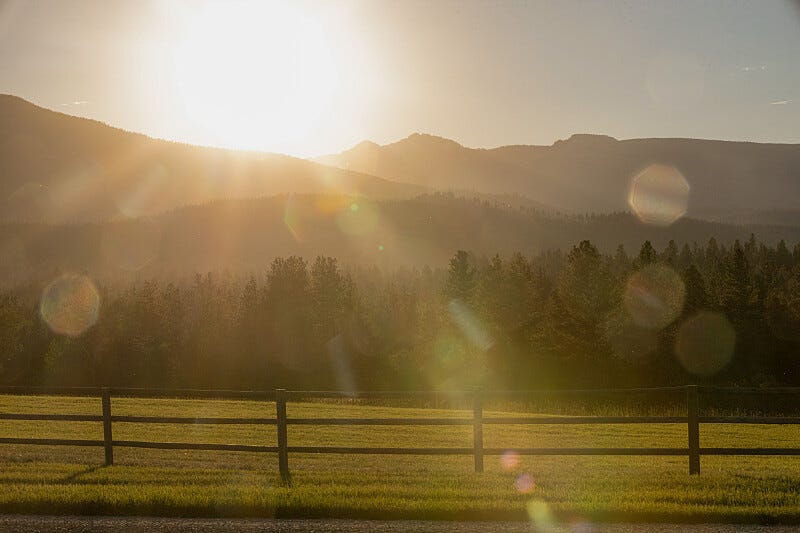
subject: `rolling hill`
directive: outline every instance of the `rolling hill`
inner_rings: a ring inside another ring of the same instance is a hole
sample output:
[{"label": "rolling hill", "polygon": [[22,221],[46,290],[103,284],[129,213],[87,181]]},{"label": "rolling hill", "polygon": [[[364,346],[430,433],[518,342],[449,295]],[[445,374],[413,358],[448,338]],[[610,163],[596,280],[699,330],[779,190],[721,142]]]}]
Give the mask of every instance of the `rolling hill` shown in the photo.
[{"label": "rolling hill", "polygon": [[[549,147],[511,146],[488,150],[471,149],[438,137],[417,134],[386,147],[364,142],[349,152],[320,159],[347,169],[285,156],[199,147],[154,139],[93,121],[48,111],[16,97],[0,95],[0,285],[9,286],[52,277],[55,271],[86,271],[99,278],[179,274],[216,270],[247,271],[262,269],[276,256],[322,254],[336,257],[346,264],[396,266],[444,265],[457,249],[468,249],[480,255],[527,253],[568,248],[587,238],[610,254],[619,243],[634,253],[646,238],[661,248],[669,241],[703,244],[714,236],[722,245],[754,234],[768,244],[784,239],[792,246],[800,240],[800,146],[666,139],[618,141],[609,137],[578,135]],[[627,211],[626,196],[632,174],[654,160],[679,167],[691,185],[690,213],[713,221],[684,218],[665,228],[643,224]],[[460,193],[430,193],[443,188]]]},{"label": "rolling hill", "polygon": [[328,167],[313,162],[281,155],[234,151],[194,146],[159,140],[114,128],[96,121],[66,115],[41,108],[14,96],[0,95],[0,214],[1,220],[59,223],[76,223],[153,214],[181,206],[199,204],[226,198],[251,198],[286,193],[362,194],[377,199],[407,198],[426,192],[425,187],[394,182],[357,172]]}]

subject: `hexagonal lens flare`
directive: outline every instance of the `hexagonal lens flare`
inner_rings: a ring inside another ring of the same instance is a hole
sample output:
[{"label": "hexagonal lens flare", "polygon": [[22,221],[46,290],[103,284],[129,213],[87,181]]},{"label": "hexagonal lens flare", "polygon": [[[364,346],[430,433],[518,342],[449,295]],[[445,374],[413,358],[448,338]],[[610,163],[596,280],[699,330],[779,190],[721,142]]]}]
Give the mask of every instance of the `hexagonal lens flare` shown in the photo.
[{"label": "hexagonal lens flare", "polygon": [[630,207],[641,221],[645,223],[660,226],[669,226],[683,216],[687,211],[690,189],[690,185],[681,173],[674,166],[658,164],[652,164],[634,176],[631,183],[628,200]]}]

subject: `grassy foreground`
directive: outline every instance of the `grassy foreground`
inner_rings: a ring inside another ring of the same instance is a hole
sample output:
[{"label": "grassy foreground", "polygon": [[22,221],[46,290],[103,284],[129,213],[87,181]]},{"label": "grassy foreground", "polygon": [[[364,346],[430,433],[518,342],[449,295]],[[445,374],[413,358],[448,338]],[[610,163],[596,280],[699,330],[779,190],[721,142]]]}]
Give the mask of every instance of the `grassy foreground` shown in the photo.
[{"label": "grassy foreground", "polygon": [[[702,475],[689,477],[686,457],[516,457],[513,446],[638,446],[679,447],[687,445],[685,424],[656,425],[552,426],[484,426],[484,446],[510,449],[504,457],[486,456],[484,474],[472,473],[472,457],[356,456],[289,454],[294,483],[290,489],[280,485],[275,454],[124,449],[115,447],[115,467],[102,467],[103,448],[53,447],[0,445],[0,513],[126,514],[199,516],[331,517],[531,520],[542,526],[552,521],[644,521],[800,523],[800,457],[702,457]],[[289,426],[289,445],[396,446],[471,446],[471,427],[325,427]],[[274,445],[276,438],[274,426],[206,426],[114,423],[115,439]],[[114,414],[181,416],[274,416],[274,404],[252,402],[113,399]],[[794,427],[704,424],[701,428],[701,446],[795,446],[799,431]],[[289,417],[375,417],[470,416],[465,411],[379,407],[325,403],[289,404]],[[0,412],[99,414],[99,399],[0,396]],[[101,438],[101,423],[80,423],[1,421],[0,435],[8,437]],[[502,416],[505,412],[486,412],[486,416]]]}]

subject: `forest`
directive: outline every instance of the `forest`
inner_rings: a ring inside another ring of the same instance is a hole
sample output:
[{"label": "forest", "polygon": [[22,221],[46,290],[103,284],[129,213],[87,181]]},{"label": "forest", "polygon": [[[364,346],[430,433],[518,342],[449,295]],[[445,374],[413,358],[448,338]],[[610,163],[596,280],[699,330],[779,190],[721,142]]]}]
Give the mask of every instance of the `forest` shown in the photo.
[{"label": "forest", "polygon": [[320,255],[310,262],[298,256],[279,257],[251,276],[213,271],[169,282],[157,278],[96,285],[86,276],[65,273],[45,287],[33,285],[5,290],[0,297],[0,376],[6,385],[53,385],[262,389],[275,388],[356,390],[379,389],[465,390],[477,386],[500,389],[645,386],[696,383],[761,386],[800,384],[800,246],[766,245],[753,238],[727,247],[712,239],[704,245],[670,243],[659,251],[648,240],[632,253],[619,246],[614,254],[603,254],[587,239],[566,251],[543,252],[537,255],[481,256],[460,249],[445,268],[342,267],[336,259]]},{"label": "forest", "polygon": [[317,255],[335,257],[341,269],[373,264],[385,272],[408,268],[446,265],[456,250],[469,250],[477,257],[499,255],[507,260],[517,251],[529,257],[555,249],[568,250],[581,240],[589,240],[603,254],[613,254],[620,243],[634,254],[646,239],[660,250],[673,240],[677,243],[706,243],[713,236],[720,245],[731,247],[737,238],[744,243],[752,233],[767,246],[775,246],[782,240],[789,243],[800,242],[800,225],[736,225],[684,217],[665,227],[644,223],[631,212],[582,214],[545,212],[525,203],[524,198],[511,195],[485,199],[465,193],[439,192],[402,200],[378,201],[359,195],[299,194],[219,201],[177,209],[157,216],[79,224],[12,223],[0,225],[0,290],[51,280],[55,272],[83,272],[99,284],[139,279],[156,279],[169,282],[199,273],[228,271],[232,276],[261,276],[276,257],[300,256],[312,262]]}]

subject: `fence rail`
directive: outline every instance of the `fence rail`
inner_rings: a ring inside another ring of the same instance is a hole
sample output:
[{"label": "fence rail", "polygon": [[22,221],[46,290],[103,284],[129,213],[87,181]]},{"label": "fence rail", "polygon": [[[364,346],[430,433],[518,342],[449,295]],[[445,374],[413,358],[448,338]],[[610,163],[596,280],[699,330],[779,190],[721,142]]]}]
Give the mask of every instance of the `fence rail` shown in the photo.
[{"label": "fence rail", "polygon": [[[280,473],[283,483],[290,484],[289,453],[412,455],[473,455],[475,472],[483,472],[483,456],[503,455],[508,448],[486,448],[483,444],[483,425],[523,425],[654,424],[687,424],[687,448],[513,448],[518,455],[543,455],[688,456],[690,475],[700,474],[700,456],[707,455],[800,456],[800,448],[752,448],[700,447],[700,424],[800,424],[800,417],[750,416],[700,416],[700,393],[763,395],[796,395],[800,400],[800,388],[730,388],[690,385],[677,387],[618,389],[512,391],[459,391],[448,393],[472,399],[472,418],[288,418],[287,402],[309,399],[430,399],[444,393],[433,391],[365,391],[351,392],[329,391],[245,391],[177,389],[27,387],[0,387],[0,395],[45,395],[101,398],[102,415],[0,413],[0,420],[37,421],[103,422],[103,440],[0,437],[0,444],[104,447],[106,465],[114,465],[113,451],[115,447],[181,450],[227,451],[277,453]],[[565,416],[483,417],[483,402],[489,398],[515,399],[551,396],[629,395],[656,392],[684,392],[686,396],[686,416]],[[291,425],[316,426],[473,426],[473,446],[421,448],[377,447],[307,446],[289,445],[287,428]],[[112,433],[113,423],[208,424],[273,425],[277,427],[277,446],[115,440]],[[255,400],[275,402],[276,418],[142,416],[112,415],[111,397],[198,399]]]}]

